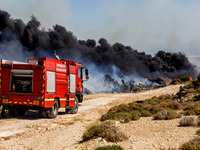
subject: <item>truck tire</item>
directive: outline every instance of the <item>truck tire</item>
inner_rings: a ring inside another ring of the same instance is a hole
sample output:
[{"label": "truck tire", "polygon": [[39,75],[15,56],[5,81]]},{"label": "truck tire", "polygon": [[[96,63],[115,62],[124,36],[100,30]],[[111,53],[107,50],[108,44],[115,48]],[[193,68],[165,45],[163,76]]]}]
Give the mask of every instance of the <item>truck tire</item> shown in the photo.
[{"label": "truck tire", "polygon": [[58,101],[59,100],[55,99],[52,107],[48,112],[47,110],[47,116],[50,118],[56,118],[58,114],[59,104],[58,105]]},{"label": "truck tire", "polygon": [[41,111],[41,116],[45,118],[47,117],[47,112],[45,111]]},{"label": "truck tire", "polygon": [[42,107],[39,111],[39,112],[43,118],[46,118],[47,116],[47,111],[43,108]]},{"label": "truck tire", "polygon": [[76,114],[78,111],[78,107],[79,105],[77,96],[75,96],[74,105],[74,106],[75,107],[71,108],[71,112],[69,113],[73,114]]},{"label": "truck tire", "polygon": [[79,107],[78,101],[79,103],[77,96],[75,96],[74,105],[74,107],[70,108],[66,108],[65,111],[66,114],[76,114],[78,111],[78,105]]}]

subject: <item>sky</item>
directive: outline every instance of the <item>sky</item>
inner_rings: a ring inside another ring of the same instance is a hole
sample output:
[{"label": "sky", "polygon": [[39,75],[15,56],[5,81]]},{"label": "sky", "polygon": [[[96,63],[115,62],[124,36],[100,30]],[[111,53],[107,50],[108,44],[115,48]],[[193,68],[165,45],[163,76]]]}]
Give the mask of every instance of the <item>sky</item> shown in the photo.
[{"label": "sky", "polygon": [[112,44],[116,42],[122,43],[125,45],[129,45],[140,51],[144,51],[151,54],[155,53],[159,50],[174,52],[182,52],[189,56],[192,61],[196,61],[193,57],[200,56],[200,0],[0,0],[0,9],[7,11],[11,14],[12,18],[17,19],[19,18],[26,22],[28,22],[33,14],[41,23],[41,28],[50,29],[54,24],[59,24],[63,26],[68,30],[73,32],[77,39],[81,39],[85,40],[90,39],[94,39],[97,41],[102,37],[107,39]]}]

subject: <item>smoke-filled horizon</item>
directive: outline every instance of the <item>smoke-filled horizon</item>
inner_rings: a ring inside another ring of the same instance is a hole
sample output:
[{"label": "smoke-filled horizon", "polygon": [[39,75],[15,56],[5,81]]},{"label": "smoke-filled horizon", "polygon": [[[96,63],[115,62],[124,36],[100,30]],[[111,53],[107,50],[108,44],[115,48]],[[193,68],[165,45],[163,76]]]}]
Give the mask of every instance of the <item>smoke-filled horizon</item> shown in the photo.
[{"label": "smoke-filled horizon", "polygon": [[62,0],[57,1],[53,0],[30,0],[26,1],[22,0],[0,0],[0,8],[7,11],[15,18],[21,18],[26,23],[28,22],[32,14],[38,18],[42,23],[41,28],[51,28],[52,25],[59,24],[65,26],[70,30],[80,39],[85,39],[89,38],[98,41],[102,36],[112,44],[120,41],[126,45],[132,46],[140,51],[144,51],[148,53],[153,54],[162,49],[171,52],[171,51],[175,52],[182,51],[188,56],[195,55],[200,55],[199,49],[200,37],[199,31],[200,21],[199,17],[200,11],[200,1],[176,0],[178,1],[170,0],[118,0],[103,0],[99,1],[87,0],[82,1]]},{"label": "smoke-filled horizon", "polygon": [[195,66],[190,63],[187,58],[183,53],[173,53],[161,51],[157,52],[154,56],[147,54],[144,52],[139,52],[131,47],[122,44],[117,42],[111,45],[105,38],[100,38],[97,42],[93,39],[80,40],[79,41],[71,31],[66,30],[66,28],[60,25],[53,26],[53,29],[45,30],[40,28],[41,24],[34,16],[26,25],[22,20],[18,19],[12,19],[9,13],[5,11],[0,10],[0,58],[9,59],[13,59],[24,60],[28,57],[52,57],[56,49],[63,59],[75,59],[82,62],[82,64],[89,68],[92,73],[94,79],[98,76],[94,74],[109,74],[116,77],[121,79],[132,78],[144,78],[148,75],[155,77],[168,77],[173,78],[185,75],[189,76],[196,77],[197,73]]}]

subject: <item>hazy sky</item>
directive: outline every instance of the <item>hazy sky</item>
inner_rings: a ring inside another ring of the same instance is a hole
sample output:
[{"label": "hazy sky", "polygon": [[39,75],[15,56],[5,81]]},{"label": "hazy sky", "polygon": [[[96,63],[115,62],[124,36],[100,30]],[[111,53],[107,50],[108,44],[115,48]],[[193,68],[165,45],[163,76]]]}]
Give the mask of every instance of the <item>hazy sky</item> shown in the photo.
[{"label": "hazy sky", "polygon": [[0,0],[0,9],[8,11],[12,16],[14,18],[20,18],[26,23],[30,18],[32,14],[40,21],[43,27],[47,29],[52,27],[52,25],[59,24],[65,26],[67,30],[71,31],[76,35],[78,39],[86,39],[91,38],[98,40],[102,37],[106,38],[111,43],[120,42],[126,45],[129,45],[140,51],[145,51],[148,53],[152,53],[159,50],[174,51],[174,52],[181,51],[191,56],[195,56],[200,55],[200,0]]}]

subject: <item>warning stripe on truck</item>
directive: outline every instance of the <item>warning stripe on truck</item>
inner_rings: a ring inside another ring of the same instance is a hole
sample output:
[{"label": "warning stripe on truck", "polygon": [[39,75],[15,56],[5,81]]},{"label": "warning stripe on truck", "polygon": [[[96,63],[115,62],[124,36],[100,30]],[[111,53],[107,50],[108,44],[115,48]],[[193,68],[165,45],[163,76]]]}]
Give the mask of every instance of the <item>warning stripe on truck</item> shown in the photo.
[{"label": "warning stripe on truck", "polygon": [[[60,101],[66,101],[68,99],[64,98],[61,98]],[[45,99],[45,101],[54,101],[54,99]],[[74,98],[69,98],[69,100],[74,100]]]}]

